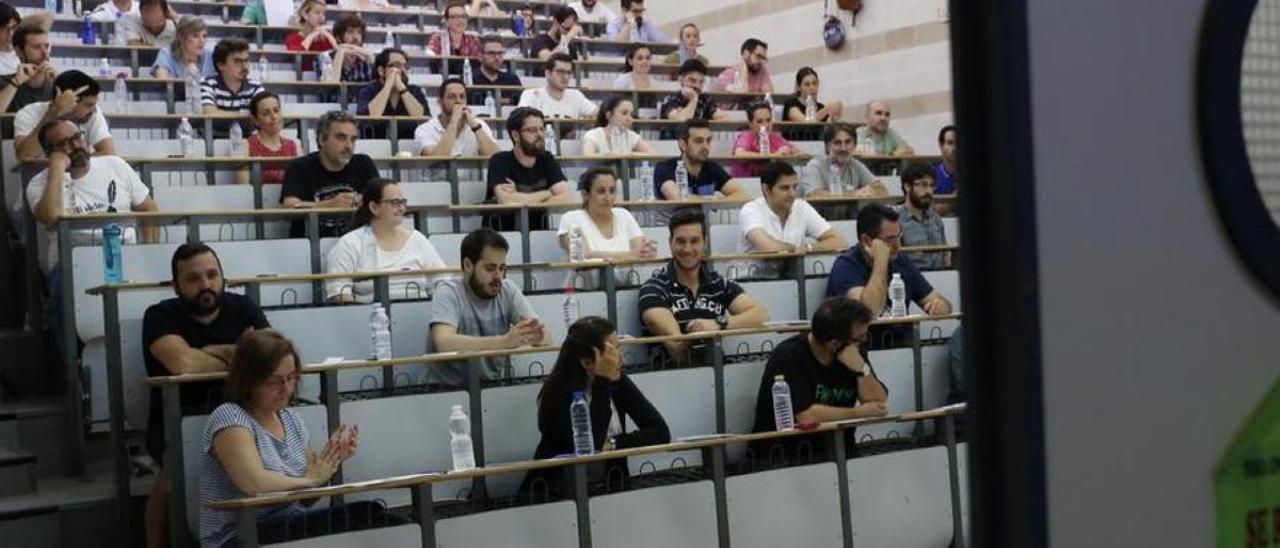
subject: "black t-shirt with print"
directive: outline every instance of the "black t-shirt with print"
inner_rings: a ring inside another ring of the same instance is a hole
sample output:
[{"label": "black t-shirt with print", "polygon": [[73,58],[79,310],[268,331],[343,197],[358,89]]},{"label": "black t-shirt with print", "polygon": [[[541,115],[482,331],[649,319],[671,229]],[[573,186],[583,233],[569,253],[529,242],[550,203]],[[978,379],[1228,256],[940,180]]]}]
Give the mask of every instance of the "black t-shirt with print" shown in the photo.
[{"label": "black t-shirt with print", "polygon": [[[488,163],[486,203],[496,203],[495,187],[510,180],[519,192],[528,193],[548,190],[555,184],[567,179],[554,155],[544,150],[537,156],[533,166],[527,168],[519,163],[512,151],[505,151],[494,154]],[[501,231],[518,230],[516,213],[490,214],[486,221],[488,226]],[[529,211],[530,230],[547,230],[547,216],[545,210],[534,210]]]},{"label": "black t-shirt with print", "polygon": [[[329,199],[343,192],[361,193],[366,182],[379,176],[377,168],[369,156],[356,153],[342,170],[335,172],[329,171],[322,166],[318,151],[307,155],[293,159],[287,165],[281,193],[281,203],[288,197],[294,197],[306,202],[317,202]],[[326,217],[320,219],[320,237],[341,237],[347,221],[348,216]],[[300,218],[291,222],[290,238],[306,238],[306,221]]]}]

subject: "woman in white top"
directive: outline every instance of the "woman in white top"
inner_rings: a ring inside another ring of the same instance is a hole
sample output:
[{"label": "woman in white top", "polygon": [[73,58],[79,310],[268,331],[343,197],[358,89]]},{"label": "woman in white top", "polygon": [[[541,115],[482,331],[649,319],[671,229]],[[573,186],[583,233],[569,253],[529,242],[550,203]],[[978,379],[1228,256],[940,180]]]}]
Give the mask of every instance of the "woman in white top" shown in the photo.
[{"label": "woman in white top", "polygon": [[596,127],[583,135],[583,156],[646,154],[653,154],[654,148],[632,129],[634,118],[634,104],[629,98],[614,96],[606,100],[596,115]]},{"label": "woman in white top", "polygon": [[624,72],[615,80],[614,88],[620,90],[633,90],[644,91],[652,88],[652,83],[650,77],[650,72],[652,61],[652,54],[647,46],[637,44],[631,46],[624,61]]},{"label": "woman in white top", "polygon": [[583,174],[579,182],[579,190],[584,197],[584,209],[570,211],[561,216],[558,232],[561,247],[568,253],[571,230],[579,230],[583,237],[585,258],[612,259],[648,259],[656,256],[656,243],[645,236],[636,220],[628,210],[614,207],[617,190],[617,177],[613,170],[608,168],[592,168]]},{"label": "woman in white top", "polygon": [[[402,226],[407,202],[396,181],[381,178],[371,180],[364,185],[363,200],[351,221],[350,230],[336,243],[327,256],[326,269],[327,273],[438,269],[448,268],[433,246],[422,233]],[[326,281],[326,299],[331,302],[372,302],[374,286],[371,280],[354,282],[350,279],[334,279]],[[391,297],[396,299],[426,297],[440,276],[433,276],[431,281],[424,275],[391,277],[389,281]]]}]

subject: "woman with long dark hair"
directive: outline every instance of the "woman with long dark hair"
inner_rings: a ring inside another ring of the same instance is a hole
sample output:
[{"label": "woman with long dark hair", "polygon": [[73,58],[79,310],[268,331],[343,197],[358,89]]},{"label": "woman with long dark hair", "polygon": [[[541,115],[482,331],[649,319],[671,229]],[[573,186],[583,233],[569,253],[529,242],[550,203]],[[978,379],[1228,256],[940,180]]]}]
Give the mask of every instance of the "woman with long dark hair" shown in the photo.
[{"label": "woman with long dark hair", "polygon": [[[432,244],[421,232],[404,226],[403,222],[407,201],[397,182],[379,177],[365,184],[361,203],[348,226],[349,231],[336,243],[327,256],[326,273],[439,269],[448,268]],[[373,281],[354,282],[350,279],[334,279],[326,281],[326,299],[332,302],[371,302],[373,298]],[[426,297],[438,276],[429,281],[427,275],[391,277],[389,281],[392,299]]]},{"label": "woman with long dark hair", "polygon": [[624,61],[624,71],[615,79],[614,88],[618,90],[632,91],[633,90],[644,91],[652,88],[652,82],[650,76],[652,61],[652,54],[649,48],[641,43],[630,46]]},{"label": "woman with long dark hair", "polygon": [[795,76],[795,95],[784,103],[783,117],[784,121],[799,122],[806,122],[806,98],[812,96],[815,106],[815,113],[814,122],[832,122],[839,121],[843,110],[843,104],[837,100],[825,105],[818,102],[819,82],[818,75],[814,69],[806,66],[798,70]]},{"label": "woman with long dark hair", "polygon": [[[554,366],[538,395],[538,424],[542,437],[535,452],[536,460],[574,453],[573,434],[569,410],[576,393],[580,393],[589,404],[594,448],[596,452],[669,443],[670,432],[663,418],[629,378],[623,372],[615,326],[607,319],[590,316],[580,319],[570,326]],[[526,477],[520,491],[538,495],[545,492],[559,496],[569,492],[564,480],[569,477],[561,467],[532,470]],[[629,432],[609,433],[614,408],[636,426]],[[608,462],[606,476],[613,477],[620,467],[623,479],[627,476],[626,459]]]},{"label": "woman with long dark hair", "polygon": [[634,104],[629,98],[622,96],[611,96],[597,110],[595,127],[583,135],[583,156],[611,155],[650,154],[654,153],[653,147],[641,137],[639,133],[633,130],[634,120]]}]

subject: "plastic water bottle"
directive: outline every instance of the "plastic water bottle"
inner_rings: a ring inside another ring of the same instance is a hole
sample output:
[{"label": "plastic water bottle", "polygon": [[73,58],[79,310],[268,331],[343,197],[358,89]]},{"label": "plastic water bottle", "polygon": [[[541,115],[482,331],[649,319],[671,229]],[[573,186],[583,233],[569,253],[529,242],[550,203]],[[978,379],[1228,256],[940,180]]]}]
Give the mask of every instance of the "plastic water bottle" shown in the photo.
[{"label": "plastic water bottle", "polygon": [[771,154],[771,149],[768,131],[765,126],[761,126],[758,132],[759,153],[763,155],[767,155]]},{"label": "plastic water bottle", "polygon": [[827,185],[829,193],[834,196],[842,195],[843,185],[841,179],[841,170],[837,161],[833,158],[829,166],[829,175]]},{"label": "plastic water bottle", "polygon": [[494,92],[487,94],[484,103],[485,110],[489,115],[490,117],[497,118],[499,115],[497,108],[497,103]]},{"label": "plastic water bottle", "polygon": [[270,64],[265,54],[260,54],[257,64],[257,77],[260,82],[266,82],[270,73]]},{"label": "plastic water bottle", "polygon": [[573,400],[570,406],[570,414],[573,431],[574,451],[576,455],[582,456],[594,453],[594,443],[591,422],[590,409],[582,391],[574,391],[572,395]]},{"label": "plastic water bottle", "polygon": [[463,410],[461,405],[453,405],[449,419],[449,427],[451,438],[451,446],[453,471],[462,471],[476,468],[472,439],[470,434],[469,419]]},{"label": "plastic water bottle", "polygon": [[103,229],[104,282],[110,284],[123,282],[122,245],[123,231],[121,225],[114,223],[108,223]]},{"label": "plastic water bottle", "polygon": [[793,429],[795,425],[790,388],[783,375],[775,375],[772,390],[773,408],[776,430],[780,431]]},{"label": "plastic water bottle", "polygon": [[674,177],[677,188],[679,200],[687,200],[691,195],[691,190],[689,182],[688,173],[683,159],[677,160],[674,172]]},{"label": "plastic water bottle", "polygon": [[373,303],[370,318],[371,346],[373,359],[386,360],[392,358],[392,352],[390,326],[390,321],[381,303]]},{"label": "plastic water bottle", "polygon": [[124,11],[117,11],[116,16],[112,30],[112,43],[118,45],[127,45],[128,40],[123,28]]},{"label": "plastic water bottle", "polygon": [[544,144],[546,150],[558,156],[559,154],[558,139],[557,132],[553,123],[548,123],[544,132]]},{"label": "plastic water bottle", "polygon": [[513,11],[513,32],[518,37],[524,37],[527,31],[524,17],[522,15],[518,9]]},{"label": "plastic water bottle", "polygon": [[317,58],[317,63],[318,79],[321,81],[327,81],[330,77],[333,68],[332,63],[332,59],[326,55],[319,55]]},{"label": "plastic water bottle", "polygon": [[771,92],[766,92],[764,99],[768,106],[772,116],[776,118],[781,118],[778,112],[771,94]]},{"label": "plastic water bottle", "polygon": [[116,74],[116,79],[114,91],[114,97],[116,104],[116,113],[126,113],[128,108],[127,81],[128,72],[121,71]]},{"label": "plastic water bottle", "polygon": [[52,14],[57,13],[58,9],[58,0],[45,0],[44,5],[44,10]]},{"label": "plastic water bottle", "polygon": [[[440,48],[439,56],[446,57],[451,56],[452,52],[451,36],[447,28],[441,31]],[[442,74],[449,74],[447,60],[442,65]]]},{"label": "plastic water bottle", "polygon": [[889,285],[889,295],[891,303],[891,316],[897,318],[905,317],[907,315],[906,294],[905,285],[900,273],[894,273]]},{"label": "plastic water bottle", "polygon": [[470,58],[466,58],[463,62],[462,72],[463,71],[462,77],[465,87],[470,88],[473,86],[474,82]]},{"label": "plastic water bottle", "polygon": [[563,306],[564,321],[566,329],[573,324],[579,319],[580,313],[579,303],[576,294],[576,289],[571,285],[565,289],[565,296]]},{"label": "plastic water bottle", "polygon": [[181,119],[177,132],[181,148],[181,152],[184,157],[191,157],[194,152],[194,131],[187,117],[183,116]]},{"label": "plastic water bottle", "polygon": [[232,157],[238,157],[247,156],[247,149],[245,140],[243,135],[243,131],[239,122],[233,122],[229,130],[230,150]]},{"label": "plastic water bottle", "polygon": [[569,234],[568,250],[570,262],[577,263],[585,262],[585,253],[584,236],[580,228],[576,226],[570,229]]},{"label": "plastic water bottle", "polygon": [[870,134],[869,130],[859,141],[857,148],[863,155],[873,155],[878,153],[875,143]]},{"label": "plastic water bottle", "polygon": [[639,176],[641,188],[641,197],[642,201],[652,201],[655,199],[654,190],[654,171],[649,161],[643,161],[640,167]]},{"label": "plastic water bottle", "polygon": [[81,34],[82,44],[91,45],[96,43],[96,34],[90,12],[85,12],[84,17]]},{"label": "plastic water bottle", "polygon": [[804,118],[808,123],[816,120],[817,111],[815,98],[813,94],[808,94],[805,99],[805,107]]},{"label": "plastic water bottle", "polygon": [[202,111],[201,104],[201,86],[200,77],[198,69],[188,68],[186,78],[186,94],[189,106],[189,112],[196,115]]},{"label": "plastic water bottle", "polygon": [[98,70],[100,77],[108,77],[112,75],[112,70],[109,61],[106,57],[100,59]]},{"label": "plastic water bottle", "polygon": [[[62,4],[62,13],[65,15],[75,15],[75,2],[72,0],[65,0]],[[82,11],[86,11],[83,6],[81,6]],[[56,1],[52,4],[56,6]]]}]

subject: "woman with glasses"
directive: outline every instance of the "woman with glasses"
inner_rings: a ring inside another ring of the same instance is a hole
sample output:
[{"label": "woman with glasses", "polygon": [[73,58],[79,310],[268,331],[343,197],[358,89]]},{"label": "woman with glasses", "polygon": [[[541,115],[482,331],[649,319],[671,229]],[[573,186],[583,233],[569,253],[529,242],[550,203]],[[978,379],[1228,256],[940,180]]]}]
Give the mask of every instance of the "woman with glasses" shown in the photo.
[{"label": "woman with glasses", "polygon": [[643,45],[633,45],[629,50],[624,62],[624,72],[615,79],[614,88],[618,90],[636,90],[643,91],[652,89],[652,84],[650,76],[650,72],[652,61],[652,54],[648,47]]},{"label": "woman with glasses", "polygon": [[[433,246],[421,232],[405,226],[403,222],[407,202],[401,189],[395,181],[379,178],[365,183],[362,200],[347,231],[328,253],[325,272],[332,273],[440,269],[448,268]],[[370,280],[354,282],[350,279],[334,279],[326,281],[326,299],[331,302],[369,302],[373,301],[374,283]],[[389,283],[392,298],[398,299],[426,297],[440,276],[415,275],[391,277]]]},{"label": "woman with glasses", "polygon": [[[426,47],[430,56],[466,57],[478,60],[483,52],[478,36],[466,32],[468,21],[468,16],[465,3],[460,0],[451,0],[445,10],[443,30],[429,36]],[[463,69],[463,62],[459,60],[449,60],[448,65],[448,74],[460,74]],[[444,51],[444,42],[447,36],[449,47],[448,51]],[[477,61],[473,60],[473,68]]]},{"label": "woman with glasses", "polygon": [[630,99],[620,96],[614,96],[607,99],[597,112],[595,127],[583,135],[583,156],[609,155],[653,154],[654,150],[651,145],[632,129],[634,121],[634,104]]},{"label": "woman with glasses", "polygon": [[[309,432],[300,415],[290,408],[300,378],[301,362],[293,343],[278,332],[269,330],[248,330],[238,339],[224,386],[226,402],[218,406],[208,418],[200,439],[199,472],[200,517],[199,532],[201,547],[236,547],[236,512],[207,509],[209,503],[283,491],[325,486],[339,466],[358,452],[358,426],[339,425],[320,451],[311,450]],[[292,532],[312,536],[365,528],[403,520],[386,514],[380,502],[363,502],[312,510],[305,510],[314,500],[258,508],[258,539],[265,544],[288,540]]]}]

